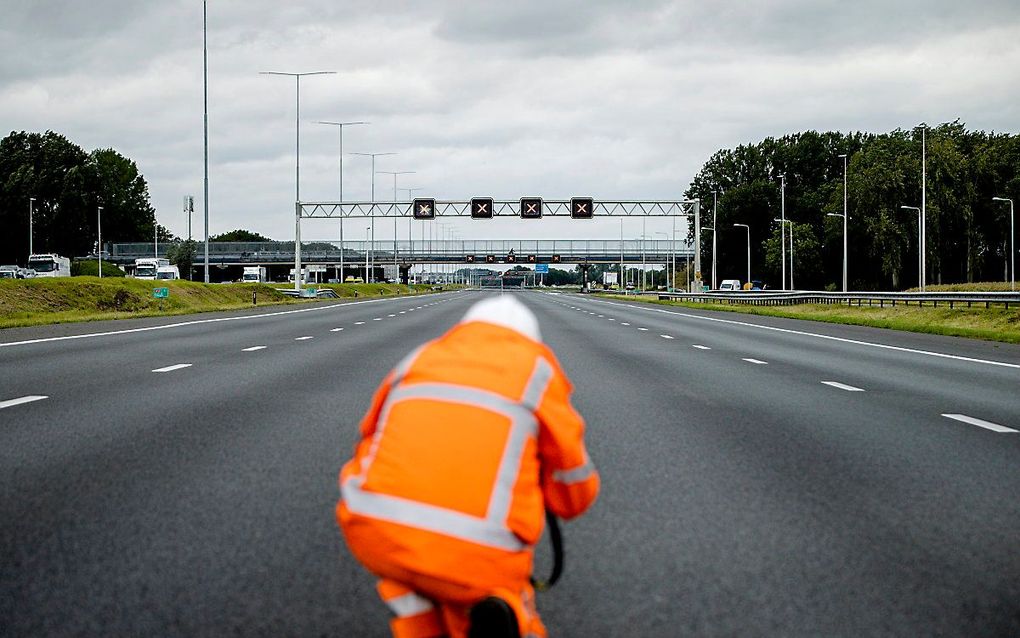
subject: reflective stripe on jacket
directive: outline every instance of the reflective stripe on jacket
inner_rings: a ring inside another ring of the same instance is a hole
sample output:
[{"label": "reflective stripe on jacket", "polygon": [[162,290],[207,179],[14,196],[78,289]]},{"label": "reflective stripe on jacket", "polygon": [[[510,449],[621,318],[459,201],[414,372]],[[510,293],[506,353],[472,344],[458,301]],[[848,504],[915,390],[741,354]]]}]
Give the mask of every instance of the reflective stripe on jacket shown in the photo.
[{"label": "reflective stripe on jacket", "polygon": [[[562,518],[573,518],[588,508],[598,494],[598,477],[583,444],[584,422],[570,404],[571,386],[549,348],[510,329],[485,322],[463,323],[409,355],[386,377],[361,425],[362,439],[352,460],[342,469],[338,517],[347,534],[351,521],[374,521],[427,533],[387,540],[398,545],[405,568],[416,553],[436,550],[434,535],[504,552],[517,553],[538,541],[544,521],[544,506]],[[372,551],[352,546],[356,554]]]}]

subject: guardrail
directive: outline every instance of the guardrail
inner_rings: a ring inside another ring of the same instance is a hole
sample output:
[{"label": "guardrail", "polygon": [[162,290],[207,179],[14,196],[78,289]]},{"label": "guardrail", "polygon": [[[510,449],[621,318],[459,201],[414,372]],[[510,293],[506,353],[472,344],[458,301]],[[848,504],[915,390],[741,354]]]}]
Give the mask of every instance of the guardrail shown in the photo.
[{"label": "guardrail", "polygon": [[692,293],[659,291],[642,293],[646,295],[657,295],[660,300],[678,300],[705,303],[734,303],[756,305],[835,304],[857,306],[913,305],[922,306],[926,304],[936,307],[941,303],[953,308],[958,304],[964,304],[968,307],[983,303],[987,309],[993,304],[1002,304],[1007,310],[1011,304],[1020,306],[1020,293],[1014,292],[851,292],[847,293],[820,291],[748,291]]},{"label": "guardrail", "polygon": [[[276,288],[277,291],[285,295],[293,297],[305,297],[309,298],[314,296],[310,294],[310,289],[297,290],[293,288]],[[326,288],[320,288],[315,290],[314,297],[319,298],[340,298],[332,289]]]}]

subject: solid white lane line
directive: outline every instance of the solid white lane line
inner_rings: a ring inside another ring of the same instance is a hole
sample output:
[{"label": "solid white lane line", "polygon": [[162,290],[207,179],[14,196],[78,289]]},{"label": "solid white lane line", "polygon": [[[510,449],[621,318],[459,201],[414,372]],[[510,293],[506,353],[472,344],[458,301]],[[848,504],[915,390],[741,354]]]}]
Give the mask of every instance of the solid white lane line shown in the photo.
[{"label": "solid white lane line", "polygon": [[753,364],[760,365],[766,365],[769,364],[765,361],[755,359],[751,358],[743,358],[742,360]]},{"label": "solid white lane line", "polygon": [[851,392],[864,392],[864,389],[852,386],[837,382],[831,381],[822,381],[821,383],[829,386]]},{"label": "solid white lane line", "polygon": [[185,363],[183,364],[177,364],[168,366],[161,368],[153,369],[152,372],[157,373],[164,373],[173,371],[193,366],[189,363]]},{"label": "solid white lane line", "polygon": [[[996,366],[1020,369],[1020,364],[962,356],[878,343],[845,338],[822,334],[745,322],[664,310],[637,306],[630,304],[614,304],[634,309],[673,315],[686,318],[735,325],[757,329],[797,335],[845,343],[894,351]],[[589,300],[590,303],[612,304],[612,302]]]},{"label": "solid white lane line", "polygon": [[2,401],[0,401],[0,409],[7,408],[22,404],[43,400],[49,397],[45,395],[29,395],[23,397]]},{"label": "solid white lane line", "polygon": [[663,334],[662,334],[659,336],[665,339],[670,339],[670,340],[674,339],[674,337],[669,335]]},{"label": "solid white lane line", "polygon": [[337,332],[342,331],[345,329],[342,327],[336,327],[338,328],[331,329],[330,332]]},{"label": "solid white lane line", "polygon": [[692,344],[692,347],[697,349],[704,350],[711,350],[711,347],[706,346],[698,344]]},{"label": "solid white lane line", "polygon": [[1014,429],[990,422],[980,419],[961,414],[945,413],[941,415],[944,417],[980,427],[999,433],[1017,433],[1018,431]]},{"label": "solid white lane line", "polygon": [[254,346],[242,349],[243,352],[251,352],[260,350],[265,349],[268,347],[264,345],[257,345],[259,346]]},{"label": "solid white lane line", "polygon": [[296,341],[300,341],[309,340],[315,338],[312,336],[303,336],[301,337],[295,338]]}]

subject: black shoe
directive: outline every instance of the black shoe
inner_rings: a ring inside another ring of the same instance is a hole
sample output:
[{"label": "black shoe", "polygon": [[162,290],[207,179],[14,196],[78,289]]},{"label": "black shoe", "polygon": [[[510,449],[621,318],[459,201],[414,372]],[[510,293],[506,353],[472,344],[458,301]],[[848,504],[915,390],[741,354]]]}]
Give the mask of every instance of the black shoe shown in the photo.
[{"label": "black shoe", "polygon": [[508,603],[498,597],[489,597],[476,604],[470,611],[470,623],[469,638],[520,638],[520,632],[518,623],[515,613]]}]

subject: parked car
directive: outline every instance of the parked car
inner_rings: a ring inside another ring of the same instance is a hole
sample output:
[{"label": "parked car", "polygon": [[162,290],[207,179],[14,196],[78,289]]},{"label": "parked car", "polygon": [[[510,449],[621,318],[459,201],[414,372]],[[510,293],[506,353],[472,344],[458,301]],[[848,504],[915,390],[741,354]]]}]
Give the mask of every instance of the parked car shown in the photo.
[{"label": "parked car", "polygon": [[727,280],[723,280],[719,288],[720,291],[741,291],[741,284],[740,280],[734,279],[729,279]]}]

